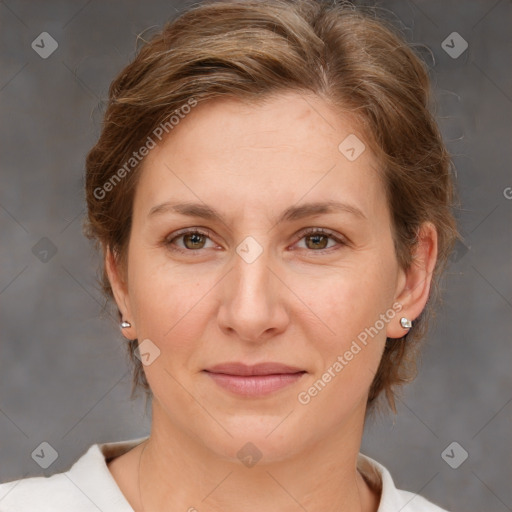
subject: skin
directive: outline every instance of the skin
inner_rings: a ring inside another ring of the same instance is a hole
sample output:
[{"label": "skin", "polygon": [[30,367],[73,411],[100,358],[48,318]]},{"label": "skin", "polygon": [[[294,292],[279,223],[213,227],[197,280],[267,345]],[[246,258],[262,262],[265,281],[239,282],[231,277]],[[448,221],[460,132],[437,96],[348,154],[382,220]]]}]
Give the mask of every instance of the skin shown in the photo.
[{"label": "skin", "polygon": [[[413,266],[406,270],[399,268],[393,246],[390,215],[376,161],[368,148],[354,161],[349,161],[337,147],[351,133],[365,140],[351,118],[336,113],[322,98],[291,93],[282,93],[257,106],[223,98],[197,106],[145,160],[135,196],[126,270],[119,267],[111,253],[107,252],[106,265],[118,306],[132,327],[122,331],[127,338],[150,339],[161,353],[145,370],[153,394],[151,434],[149,440],[109,463],[109,469],[134,510],[185,511],[193,507],[200,511],[291,512],[305,508],[310,511],[377,511],[379,499],[355,468],[360,447],[369,388],[383,352],[386,337],[401,337],[406,331],[399,325],[400,316],[415,320],[426,304],[437,253],[437,233],[430,223],[423,224]],[[253,364],[269,360],[299,367],[307,372],[298,382],[262,398],[244,398],[225,391],[201,370],[229,360]],[[403,308],[306,406],[298,402],[297,395],[315,383],[367,326],[371,326],[398,301]],[[276,224],[278,217],[287,207],[334,199],[357,207],[365,217],[345,212],[326,213]],[[205,203],[220,211],[223,222],[169,212],[149,216],[150,209],[168,201]],[[247,236],[252,236],[262,248],[260,257],[248,264],[235,250]],[[253,443],[263,456],[252,469],[242,465],[236,454],[247,442]],[[304,228],[330,229],[343,243],[300,235]],[[206,228],[212,236],[188,241],[174,233],[184,228]],[[141,504],[138,488],[138,463],[143,448],[141,463]],[[172,251],[166,240],[184,252]]]}]

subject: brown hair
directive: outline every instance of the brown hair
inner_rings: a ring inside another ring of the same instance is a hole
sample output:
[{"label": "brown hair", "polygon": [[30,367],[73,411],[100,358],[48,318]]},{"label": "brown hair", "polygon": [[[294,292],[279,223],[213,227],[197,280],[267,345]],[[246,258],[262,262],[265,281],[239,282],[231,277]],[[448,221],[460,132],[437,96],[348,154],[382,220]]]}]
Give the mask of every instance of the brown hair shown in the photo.
[{"label": "brown hair", "polygon": [[[393,411],[395,387],[411,380],[416,372],[415,362],[418,343],[425,335],[440,277],[458,234],[452,211],[454,196],[451,160],[431,111],[431,96],[428,70],[423,61],[390,23],[376,17],[373,10],[358,8],[347,2],[323,2],[319,0],[239,0],[208,2],[193,6],[169,23],[144,44],[133,61],[121,71],[112,83],[100,138],[86,157],[86,190],[88,213],[85,228],[87,236],[98,241],[104,251],[109,247],[123,268],[130,234],[133,199],[143,147],[158,138],[162,125],[169,134],[173,127],[172,119],[186,112],[185,107],[221,96],[256,102],[285,91],[317,94],[339,111],[350,112],[358,122],[370,147],[380,162],[393,224],[393,235],[398,263],[405,269],[411,264],[419,227],[425,221],[433,222],[438,232],[438,256],[427,306],[404,338],[387,340],[381,363],[370,389],[368,400],[370,406],[383,391]],[[138,340],[131,340],[128,345],[134,372],[132,392],[140,386],[151,395],[141,362],[134,355]],[[102,285],[107,298],[112,298],[111,286],[103,267]]]}]

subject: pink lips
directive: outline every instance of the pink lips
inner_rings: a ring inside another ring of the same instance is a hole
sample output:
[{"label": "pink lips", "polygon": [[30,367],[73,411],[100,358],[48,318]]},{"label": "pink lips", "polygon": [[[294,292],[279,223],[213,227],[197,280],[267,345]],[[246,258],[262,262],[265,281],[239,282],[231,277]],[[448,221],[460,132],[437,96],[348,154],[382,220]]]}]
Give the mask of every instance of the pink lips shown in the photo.
[{"label": "pink lips", "polygon": [[298,381],[306,371],[296,367],[292,367],[278,363],[262,363],[250,366],[237,362],[220,364],[203,371],[220,386],[227,390],[239,395],[247,397],[253,397],[262,396],[274,392]]}]

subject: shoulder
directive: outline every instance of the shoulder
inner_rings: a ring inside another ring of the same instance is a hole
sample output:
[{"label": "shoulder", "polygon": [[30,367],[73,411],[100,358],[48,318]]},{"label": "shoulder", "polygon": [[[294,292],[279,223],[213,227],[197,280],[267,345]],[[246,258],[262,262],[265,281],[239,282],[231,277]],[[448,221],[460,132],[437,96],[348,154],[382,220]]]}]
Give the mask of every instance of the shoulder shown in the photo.
[{"label": "shoulder", "polygon": [[41,476],[26,478],[0,484],[0,512],[65,512],[89,512],[101,510],[108,510],[112,512],[133,512],[108,469],[107,462],[110,458],[120,455],[134,447],[145,438],[111,443],[94,444],[75,462],[69,470],[46,477]]},{"label": "shoulder", "polygon": [[358,468],[370,485],[378,490],[381,495],[379,507],[377,512],[395,512],[399,510],[402,512],[449,512],[443,509],[419,495],[405,490],[397,489],[389,472],[385,467],[376,461],[364,455],[359,454],[358,463]]},{"label": "shoulder", "polygon": [[74,510],[78,512],[84,512],[91,509],[84,508],[82,501],[86,496],[78,496],[79,489],[75,487],[70,479],[66,478],[66,473],[61,473],[46,477],[34,477],[16,480],[11,482],[0,484],[0,512],[27,512],[30,510],[37,510],[41,512],[60,511],[64,510],[72,504]]},{"label": "shoulder", "polygon": [[[397,490],[397,492],[400,497],[403,504],[400,510],[404,512],[449,512],[445,509],[441,508],[438,506],[419,495],[414,493],[402,490]],[[387,512],[387,508],[382,511],[383,512]],[[381,512],[380,507],[378,512]]]}]

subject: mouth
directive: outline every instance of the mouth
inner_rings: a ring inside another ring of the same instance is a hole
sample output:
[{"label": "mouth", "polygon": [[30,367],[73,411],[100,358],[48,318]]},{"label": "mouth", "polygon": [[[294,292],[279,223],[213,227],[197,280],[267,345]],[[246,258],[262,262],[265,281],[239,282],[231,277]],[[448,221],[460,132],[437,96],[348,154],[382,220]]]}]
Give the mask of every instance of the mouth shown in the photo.
[{"label": "mouth", "polygon": [[270,394],[289,386],[299,381],[307,372],[300,368],[272,362],[248,366],[244,364],[235,362],[236,363],[225,363],[214,366],[202,371],[207,375],[219,386],[225,390],[240,396],[249,397],[258,397]]}]

